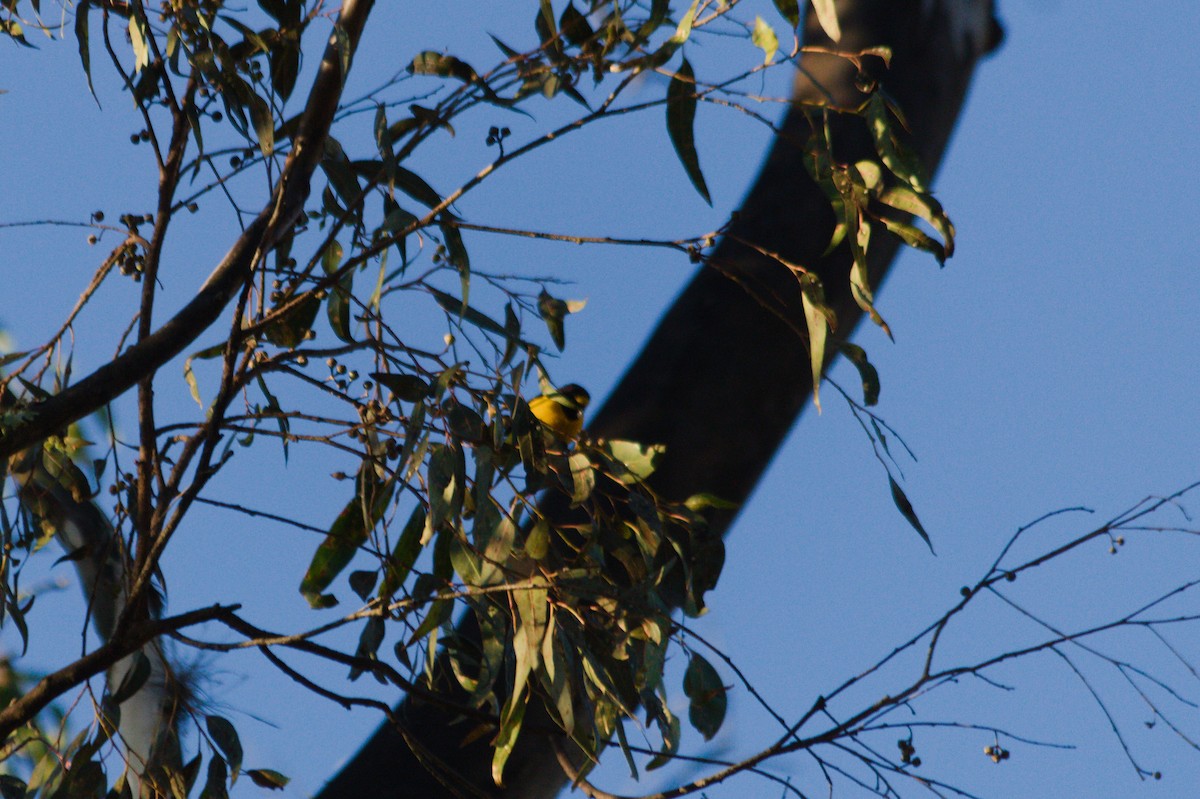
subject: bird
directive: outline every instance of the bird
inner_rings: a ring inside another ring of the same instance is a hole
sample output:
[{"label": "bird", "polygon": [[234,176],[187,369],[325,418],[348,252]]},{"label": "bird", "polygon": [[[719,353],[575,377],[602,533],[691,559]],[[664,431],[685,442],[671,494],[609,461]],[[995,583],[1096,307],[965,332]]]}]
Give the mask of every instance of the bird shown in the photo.
[{"label": "bird", "polygon": [[582,430],[584,412],[590,401],[590,394],[579,385],[571,383],[555,391],[534,398],[529,401],[529,408],[542,425],[563,439],[570,440],[578,438]]}]

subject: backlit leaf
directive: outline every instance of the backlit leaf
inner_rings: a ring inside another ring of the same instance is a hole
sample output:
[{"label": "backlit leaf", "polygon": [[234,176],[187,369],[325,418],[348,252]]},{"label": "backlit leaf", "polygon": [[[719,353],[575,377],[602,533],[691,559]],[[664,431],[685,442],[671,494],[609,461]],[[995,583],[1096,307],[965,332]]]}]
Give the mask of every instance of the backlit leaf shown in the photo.
[{"label": "backlit leaf", "polygon": [[936,554],[933,547],[929,536],[924,529],[907,497],[893,477],[889,473],[889,481],[893,499],[897,507],[905,518],[917,532],[930,549],[931,553]]},{"label": "backlit leaf", "polygon": [[697,102],[695,77],[691,66],[685,58],[678,71],[672,78],[668,86],[666,116],[668,134],[678,156],[691,182],[703,199],[711,206],[712,200],[700,167],[694,140],[694,124]]}]

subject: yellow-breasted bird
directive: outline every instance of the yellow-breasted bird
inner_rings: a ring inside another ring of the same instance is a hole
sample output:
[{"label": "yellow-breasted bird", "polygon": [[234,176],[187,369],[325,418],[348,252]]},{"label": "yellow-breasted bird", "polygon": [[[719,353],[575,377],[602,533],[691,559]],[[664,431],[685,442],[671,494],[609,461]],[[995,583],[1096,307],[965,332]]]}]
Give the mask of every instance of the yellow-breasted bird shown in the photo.
[{"label": "yellow-breasted bird", "polygon": [[590,401],[590,394],[578,384],[568,384],[554,392],[533,398],[528,403],[531,411],[543,425],[564,439],[571,440],[578,438],[582,429],[584,412]]}]

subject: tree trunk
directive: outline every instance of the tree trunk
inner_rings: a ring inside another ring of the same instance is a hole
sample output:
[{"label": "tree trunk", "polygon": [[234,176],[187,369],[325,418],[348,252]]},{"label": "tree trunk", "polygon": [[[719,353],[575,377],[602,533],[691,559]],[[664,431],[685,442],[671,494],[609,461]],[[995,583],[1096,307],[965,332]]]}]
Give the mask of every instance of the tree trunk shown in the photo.
[{"label": "tree trunk", "polygon": [[[850,252],[845,244],[823,257],[835,226],[829,200],[804,169],[802,159],[811,128],[801,106],[791,109],[759,175],[730,231],[666,315],[635,362],[589,426],[591,435],[665,444],[666,450],[652,481],[661,496],[678,501],[702,490],[740,505],[747,498],[811,394],[812,384],[798,282],[790,272],[746,243],[814,270],[824,283],[827,300],[837,315],[839,336],[848,337],[862,315],[849,290]],[[991,0],[844,0],[836,4],[843,39],[837,45],[827,40],[810,11],[803,41],[848,52],[885,44],[894,52],[890,70],[874,57],[867,66],[903,110],[912,134],[910,144],[931,174],[942,157],[977,59],[997,45],[1000,35]],[[397,706],[394,723],[385,724],[319,795],[319,799],[466,796],[552,798],[567,782],[548,741],[534,732],[540,716],[530,707],[521,742],[507,763],[505,789],[496,788],[490,780],[491,749],[486,737],[463,748],[461,740],[470,727],[438,707],[410,699]],[[797,103],[830,100],[841,108],[858,106],[857,69],[843,58],[817,53],[803,54],[793,96]],[[872,140],[860,117],[834,114],[831,125],[835,159],[843,164],[876,157]],[[868,255],[871,286],[879,286],[898,247],[894,237],[876,236]],[[736,510],[715,514],[710,525],[723,535],[736,514]]]}]

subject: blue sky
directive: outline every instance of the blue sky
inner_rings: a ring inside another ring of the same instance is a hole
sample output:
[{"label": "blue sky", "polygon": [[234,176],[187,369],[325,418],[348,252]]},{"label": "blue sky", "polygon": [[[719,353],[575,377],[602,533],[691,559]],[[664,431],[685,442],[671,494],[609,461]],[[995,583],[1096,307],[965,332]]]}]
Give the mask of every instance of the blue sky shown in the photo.
[{"label": "blue sky", "polygon": [[[864,669],[955,601],[959,586],[976,581],[1017,527],[1057,508],[1084,504],[1097,513],[1060,516],[1031,532],[1025,554],[1089,528],[1151,494],[1167,493],[1200,478],[1200,319],[1195,282],[1200,111],[1194,87],[1200,8],[1189,2],[1075,4],[1010,0],[999,7],[1008,35],[1003,49],[981,65],[935,189],[958,228],[958,252],[943,270],[919,253],[902,256],[878,297],[897,343],[866,327],[857,336],[883,377],[880,413],[901,432],[920,460],[904,464],[905,487],[938,550],[933,558],[896,511],[866,438],[843,406],[829,397],[823,415],[806,412],[731,533],[726,571],[697,630],[729,654],[785,716]],[[1047,656],[994,673],[1012,692],[967,681],[926,698],[921,714],[999,725],[1029,737],[1079,746],[1066,752],[1012,743],[1013,758],[996,767],[981,754],[989,733],[918,731],[923,772],[988,796],[1186,797],[1200,780],[1200,757],[1149,716],[1113,671],[1080,657],[1146,767],[1165,772],[1161,783],[1140,782],[1087,690],[1060,661]],[[694,194],[666,139],[659,112],[586,130],[486,185],[463,209],[488,220],[599,235],[676,236],[713,229],[738,203],[764,151],[768,132],[735,113],[702,107],[696,140],[715,205],[711,210]],[[149,210],[148,151],[127,144],[135,123],[118,92],[100,85],[102,111],[89,99],[72,42],[29,52],[0,46],[1,221],[86,218],[92,210]],[[587,309],[571,321],[557,376],[585,384],[599,397],[611,386],[693,267],[682,257],[649,251],[532,244],[468,237],[474,261],[496,271],[526,271],[575,281],[563,294],[588,298]],[[315,789],[378,723],[368,712],[347,713],[283,681],[248,653],[204,662],[210,696],[240,726],[249,764],[276,768],[296,778],[287,795],[302,796]],[[289,629],[313,622],[295,587],[316,541],[242,519],[200,512],[164,566],[174,611],[224,599],[246,602],[248,617]],[[1055,623],[1070,626],[1133,609],[1175,583],[1195,577],[1195,540],[1147,533],[1130,539],[1115,558],[1095,543],[1065,565],[1013,585],[1014,596]],[[31,345],[61,320],[98,259],[79,230],[0,229],[4,252],[0,322],[20,346]],[[519,24],[460,1],[419,8],[379,4],[352,82],[361,90],[423,49],[484,54],[489,30],[519,42],[530,35],[523,6]],[[220,488],[233,498],[249,479],[263,504],[331,520],[343,500],[317,473],[265,453],[234,470]],[[494,123],[529,137],[558,117],[553,106],[540,106],[536,118],[474,116],[418,164],[437,188],[455,185],[489,160],[483,132]],[[184,232],[176,269],[164,277],[166,305],[186,300],[226,246],[233,224],[218,214]],[[1031,628],[995,602],[964,619],[947,643],[964,657],[1021,639]],[[727,729],[701,752],[722,757],[749,753],[773,733],[742,690],[734,690]],[[124,283],[102,297],[122,312],[82,327],[76,374],[108,358],[133,291]],[[1194,701],[1200,694],[1161,648],[1130,634],[1104,646],[1177,678]],[[48,667],[78,649],[77,627],[67,624],[61,636],[36,632],[29,661]],[[81,618],[80,602],[67,590],[40,601],[34,619]],[[620,763],[608,763],[602,786],[621,793],[649,790],[670,776],[629,784]],[[822,795],[822,781],[810,761],[796,758],[773,765]],[[174,366],[165,369],[161,391],[185,415],[195,411]],[[778,788],[750,779],[710,791],[709,796],[779,795]],[[736,58],[714,43],[688,53],[700,73],[707,58]],[[1171,641],[1200,660],[1200,635],[1191,629]],[[899,682],[899,672],[859,695],[867,703]],[[854,373],[842,363],[832,376],[852,388]],[[650,80],[639,90],[651,96],[666,89]],[[767,91],[784,92],[782,70]],[[890,752],[897,733],[877,740]],[[383,695],[360,680],[354,690]],[[341,670],[316,671],[332,683]],[[1198,609],[1194,596],[1175,609]]]}]

